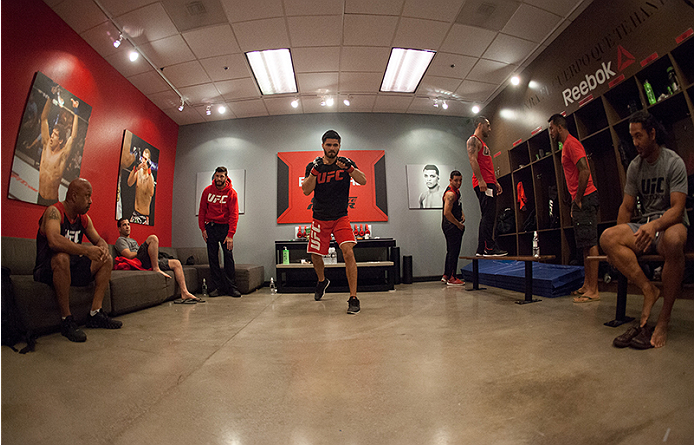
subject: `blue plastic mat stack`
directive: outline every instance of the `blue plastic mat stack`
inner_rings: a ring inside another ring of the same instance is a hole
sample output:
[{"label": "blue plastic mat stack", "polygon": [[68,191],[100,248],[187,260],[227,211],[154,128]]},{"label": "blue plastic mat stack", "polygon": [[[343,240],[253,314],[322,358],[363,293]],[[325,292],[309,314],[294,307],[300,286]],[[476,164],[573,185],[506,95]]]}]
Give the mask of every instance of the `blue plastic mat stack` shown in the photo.
[{"label": "blue plastic mat stack", "polygon": [[[569,295],[571,291],[579,289],[583,283],[584,277],[584,267],[576,266],[545,264],[533,262],[533,294],[547,298],[551,298]],[[479,260],[479,284],[486,285],[515,291],[525,293],[525,263],[521,261],[497,260]],[[468,282],[472,282],[472,262],[462,269],[463,278]]]}]

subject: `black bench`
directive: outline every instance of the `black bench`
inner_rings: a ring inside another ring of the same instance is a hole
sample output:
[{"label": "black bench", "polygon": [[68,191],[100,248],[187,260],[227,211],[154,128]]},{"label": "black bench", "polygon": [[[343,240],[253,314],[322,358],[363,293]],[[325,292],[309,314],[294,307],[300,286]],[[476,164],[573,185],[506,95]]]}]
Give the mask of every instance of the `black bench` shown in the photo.
[{"label": "black bench", "polygon": [[483,290],[485,288],[479,288],[479,260],[500,260],[525,261],[525,299],[516,301],[517,304],[525,304],[537,302],[542,300],[532,298],[533,280],[532,263],[550,261],[555,259],[555,255],[543,255],[538,257],[532,256],[514,256],[492,257],[466,256],[460,256],[459,259],[472,260],[473,268],[473,287],[469,291]]}]

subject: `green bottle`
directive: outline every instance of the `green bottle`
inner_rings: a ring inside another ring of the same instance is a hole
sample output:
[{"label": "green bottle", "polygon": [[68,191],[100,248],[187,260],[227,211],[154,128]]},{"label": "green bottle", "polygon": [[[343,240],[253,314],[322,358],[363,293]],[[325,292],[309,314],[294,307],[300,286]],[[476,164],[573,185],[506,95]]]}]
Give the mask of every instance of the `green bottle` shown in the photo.
[{"label": "green bottle", "polygon": [[282,264],[286,265],[290,263],[289,256],[289,252],[286,246],[283,248],[282,257]]},{"label": "green bottle", "polygon": [[656,98],[654,92],[650,83],[649,83],[647,79],[644,83],[644,89],[646,93],[648,101],[650,105],[654,105],[656,102]]}]

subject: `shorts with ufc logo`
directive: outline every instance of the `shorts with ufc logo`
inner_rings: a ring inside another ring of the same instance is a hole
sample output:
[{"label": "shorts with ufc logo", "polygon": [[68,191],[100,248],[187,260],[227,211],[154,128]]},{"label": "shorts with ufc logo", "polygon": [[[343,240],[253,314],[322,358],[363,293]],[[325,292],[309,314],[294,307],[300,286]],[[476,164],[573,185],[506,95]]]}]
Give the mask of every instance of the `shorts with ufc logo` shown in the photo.
[{"label": "shorts with ufc logo", "polygon": [[336,220],[328,221],[313,220],[307,248],[307,253],[322,255],[327,255],[331,239],[331,235],[334,235],[336,241],[339,246],[347,242],[356,244],[356,240],[348,216],[344,216]]}]

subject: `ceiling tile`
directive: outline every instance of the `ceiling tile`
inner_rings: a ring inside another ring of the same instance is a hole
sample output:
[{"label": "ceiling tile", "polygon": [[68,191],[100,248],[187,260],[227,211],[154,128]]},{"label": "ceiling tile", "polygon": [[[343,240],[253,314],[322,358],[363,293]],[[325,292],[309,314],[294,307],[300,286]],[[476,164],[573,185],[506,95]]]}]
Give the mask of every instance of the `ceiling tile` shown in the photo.
[{"label": "ceiling tile", "polygon": [[343,44],[349,46],[373,46],[390,47],[393,40],[398,22],[398,17],[382,16],[371,16],[347,14],[344,18],[344,39]]},{"label": "ceiling tile", "polygon": [[244,54],[232,54],[211,58],[201,59],[200,62],[212,81],[217,81],[234,79],[248,77],[252,75],[247,63],[246,58]]},{"label": "ceiling tile", "polygon": [[415,97],[411,103],[407,110],[408,113],[425,114],[440,114],[442,111],[441,102],[439,103],[439,107],[434,107],[434,101],[429,98]]},{"label": "ceiling tile", "polygon": [[543,44],[547,45],[552,42],[565,30],[570,26],[572,22],[568,20],[564,20],[554,31],[547,39]]},{"label": "ceiling tile", "polygon": [[83,39],[103,57],[111,55],[123,49],[112,46],[114,41],[118,40],[120,34],[117,28],[112,23],[107,21],[100,24],[80,34]]},{"label": "ceiling tile", "polygon": [[468,74],[478,60],[477,58],[468,56],[439,52],[435,56],[426,73],[427,77],[429,75],[454,78],[459,79],[464,79]]},{"label": "ceiling tile", "polygon": [[56,5],[53,9],[70,27],[78,33],[81,33],[108,20],[107,18],[95,4],[92,0],[74,0],[62,2]]},{"label": "ceiling tile", "polygon": [[299,100],[299,104],[297,108],[292,108],[291,103],[295,98],[290,96],[276,97],[271,97],[267,96],[263,98],[267,111],[271,115],[300,114],[304,113],[302,104],[303,100]]},{"label": "ceiling tile", "polygon": [[520,5],[520,2],[515,0],[467,0],[455,21],[456,23],[473,26],[495,31],[500,31],[505,25]]},{"label": "ceiling tile", "polygon": [[157,93],[149,94],[147,95],[150,100],[158,107],[164,111],[171,109],[176,109],[181,103],[180,97],[172,90],[170,88],[169,90]]},{"label": "ceiling tile", "polygon": [[232,27],[236,36],[241,49],[244,52],[259,50],[276,49],[289,47],[289,39],[284,19],[280,18],[268,19],[233,24]]},{"label": "ceiling tile", "polygon": [[238,79],[216,82],[214,84],[221,95],[223,97],[227,100],[243,99],[250,98],[256,98],[261,96],[260,92],[257,87],[255,81],[251,78],[245,78],[243,79]]},{"label": "ceiling tile", "polygon": [[338,15],[330,16],[317,16],[289,17],[287,20],[292,47],[334,46],[339,46],[342,41],[342,17]]},{"label": "ceiling tile", "polygon": [[99,0],[102,6],[114,17],[119,16],[136,9],[146,6],[155,2],[157,0]]},{"label": "ceiling tile", "polygon": [[339,89],[340,93],[372,93],[375,91],[379,91],[383,78],[383,73],[358,73],[342,72],[340,75]]},{"label": "ceiling tile", "polygon": [[409,107],[414,97],[407,95],[387,95],[379,94],[376,99],[373,110],[375,112],[388,112],[405,113]]},{"label": "ceiling tile", "polygon": [[453,100],[448,102],[449,108],[445,113],[446,115],[455,116],[474,116],[471,109],[473,105],[471,102],[461,101],[457,100]]},{"label": "ceiling tile", "polygon": [[321,97],[305,97],[301,99],[304,113],[332,113],[336,111],[337,107],[335,104],[331,107],[325,106],[320,105],[321,101]]},{"label": "ceiling tile", "polygon": [[212,82],[200,63],[196,60],[179,64],[168,66],[163,70],[164,75],[178,88]]},{"label": "ceiling tile", "polygon": [[287,16],[329,15],[343,14],[344,0],[284,0],[285,11]]},{"label": "ceiling tile", "polygon": [[429,0],[425,1],[415,0],[406,0],[402,14],[405,17],[410,17],[437,20],[447,22],[451,22],[457,17],[460,10],[465,1],[463,0]]},{"label": "ceiling tile", "polygon": [[127,78],[130,82],[144,94],[147,95],[171,90],[171,88],[163,79],[159,74],[152,69],[144,73],[134,75]]},{"label": "ceiling tile", "polygon": [[239,46],[229,24],[215,26],[194,30],[183,33],[183,37],[197,58],[201,59],[229,54],[240,53],[241,51]]},{"label": "ceiling tile", "polygon": [[559,16],[527,4],[522,4],[516,11],[512,17],[501,31],[503,33],[518,37],[538,43],[542,41],[552,32],[562,19]]},{"label": "ceiling tile", "polygon": [[521,66],[521,68],[525,68],[541,54],[541,53],[548,47],[543,45],[539,45],[533,53],[525,60]]},{"label": "ceiling tile", "polygon": [[483,59],[480,59],[468,76],[468,80],[476,80],[482,82],[495,83],[499,84],[503,82],[513,73],[517,66],[507,64],[500,62]]},{"label": "ceiling tile", "polygon": [[251,1],[243,0],[221,0],[227,16],[231,23],[253,20],[281,17],[284,15],[283,11],[282,0],[255,0]]},{"label": "ceiling tile", "polygon": [[348,47],[346,46],[342,48],[340,60],[340,67],[341,71],[354,72],[377,72],[384,73],[387,65],[390,54],[390,48],[384,47],[380,48],[372,47]]},{"label": "ceiling tile", "polygon": [[456,91],[456,95],[466,101],[484,103],[497,88],[499,84],[493,84],[482,82],[478,82],[469,80],[465,80]]},{"label": "ceiling tile", "polygon": [[426,74],[416,91],[417,95],[426,95],[430,97],[444,97],[453,95],[461,83],[461,79],[433,76]]},{"label": "ceiling tile", "polygon": [[553,13],[559,16],[564,17],[568,15],[573,9],[577,4],[581,3],[581,0],[524,0],[525,3],[529,4]]},{"label": "ceiling tile", "polygon": [[335,72],[331,73],[305,73],[297,74],[297,80],[299,88],[299,92],[302,94],[319,94],[330,93],[335,94],[338,90],[338,73]]},{"label": "ceiling tile", "polygon": [[400,15],[404,2],[404,0],[381,0],[377,1],[369,0],[345,0],[345,14],[364,14],[387,15],[393,15],[397,16]]},{"label": "ceiling tile", "polygon": [[194,60],[195,57],[183,39],[180,35],[177,35],[162,39],[146,44],[140,45],[139,48],[155,65],[160,68],[185,62]]},{"label": "ceiling tile", "polygon": [[[375,95],[345,95],[341,94],[339,97],[338,106],[338,111],[345,112],[369,112],[372,110],[377,96]],[[347,98],[350,100],[350,106],[348,107],[344,105],[343,100]]]},{"label": "ceiling tile", "polygon": [[308,48],[293,48],[291,51],[295,73],[316,72],[338,72],[340,64],[340,49],[336,47],[320,47]]},{"label": "ceiling tile", "polygon": [[161,3],[179,32],[187,31],[199,28],[209,27],[221,24],[229,24],[223,7],[219,0],[166,0]]},{"label": "ceiling tile", "polygon": [[480,57],[492,42],[496,36],[497,32],[460,24],[454,24],[440,48],[441,51],[471,56]]},{"label": "ceiling tile", "polygon": [[116,21],[133,41],[137,45],[157,40],[176,35],[178,35],[178,31],[164,9],[161,3],[155,3],[139,9],[138,9],[120,16],[116,17]]},{"label": "ceiling tile", "polygon": [[230,103],[229,106],[232,111],[236,116],[238,118],[254,117],[263,116],[268,116],[268,112],[262,99],[256,99],[258,100],[253,100],[236,102]]},{"label": "ceiling tile", "polygon": [[593,0],[584,0],[578,4],[577,8],[573,10],[573,12],[569,15],[568,20],[573,21],[591,4]]},{"label": "ceiling tile", "polygon": [[143,57],[139,57],[135,62],[130,61],[129,56],[130,52],[134,50],[134,49],[130,43],[125,42],[119,47],[119,51],[111,55],[104,57],[107,62],[109,63],[124,76],[128,77],[149,71],[153,69]]},{"label": "ceiling tile", "polygon": [[222,99],[215,85],[211,83],[180,88],[179,89],[180,93],[182,94],[188,103],[196,105],[199,104],[212,104],[221,102]]},{"label": "ceiling tile", "polygon": [[408,18],[401,18],[394,40],[393,46],[398,47],[418,49],[438,50],[442,43],[450,27],[448,23],[439,22],[427,20]]},{"label": "ceiling tile", "polygon": [[180,111],[176,108],[171,108],[163,110],[165,114],[166,114],[179,125],[184,125],[202,123],[206,121],[194,107],[185,107],[183,111]]},{"label": "ceiling tile", "polygon": [[483,58],[511,64],[519,64],[530,54],[534,51],[538,44],[525,40],[503,34],[500,33],[482,56]]}]

